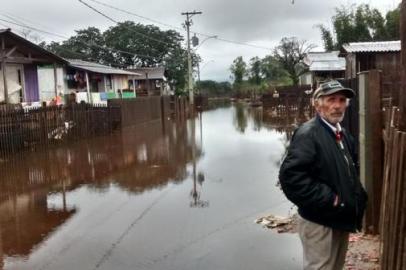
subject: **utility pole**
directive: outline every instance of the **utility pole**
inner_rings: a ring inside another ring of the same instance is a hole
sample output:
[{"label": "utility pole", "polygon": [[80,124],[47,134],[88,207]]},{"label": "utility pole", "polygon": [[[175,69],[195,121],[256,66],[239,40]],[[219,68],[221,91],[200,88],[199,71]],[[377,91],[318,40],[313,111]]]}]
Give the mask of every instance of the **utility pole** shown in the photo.
[{"label": "utility pole", "polygon": [[191,12],[184,12],[180,14],[185,15],[186,15],[185,28],[186,26],[187,36],[187,42],[188,72],[188,84],[189,100],[191,105],[195,104],[194,103],[193,87],[192,70],[191,47],[190,49],[190,27],[192,24],[191,18],[195,15],[202,14],[202,12],[198,12],[195,11]]}]

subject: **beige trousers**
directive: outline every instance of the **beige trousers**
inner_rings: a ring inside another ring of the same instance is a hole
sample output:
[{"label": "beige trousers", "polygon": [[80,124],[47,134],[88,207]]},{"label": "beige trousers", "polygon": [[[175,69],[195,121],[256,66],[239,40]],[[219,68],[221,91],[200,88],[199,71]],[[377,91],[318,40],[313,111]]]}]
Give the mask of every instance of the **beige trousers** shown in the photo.
[{"label": "beige trousers", "polygon": [[348,246],[349,234],[348,232],[340,231],[314,223],[299,216],[298,227],[299,225],[299,234],[303,248],[303,264],[304,270],[342,270],[344,266],[346,254]]}]

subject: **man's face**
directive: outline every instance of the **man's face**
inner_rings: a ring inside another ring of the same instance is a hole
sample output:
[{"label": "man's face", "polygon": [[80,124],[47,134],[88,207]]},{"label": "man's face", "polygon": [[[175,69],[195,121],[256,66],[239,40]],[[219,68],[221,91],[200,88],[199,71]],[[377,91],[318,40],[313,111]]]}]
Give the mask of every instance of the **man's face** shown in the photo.
[{"label": "man's face", "polygon": [[317,103],[316,104],[316,109],[320,116],[332,124],[335,125],[343,120],[345,112],[347,105],[347,99],[345,95],[338,93],[337,93],[330,95],[321,97]]}]

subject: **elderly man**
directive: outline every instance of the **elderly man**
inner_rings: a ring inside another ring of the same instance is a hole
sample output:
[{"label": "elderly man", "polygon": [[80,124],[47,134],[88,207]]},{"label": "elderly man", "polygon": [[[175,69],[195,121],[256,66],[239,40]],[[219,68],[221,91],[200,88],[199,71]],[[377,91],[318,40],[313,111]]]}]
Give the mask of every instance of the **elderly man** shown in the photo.
[{"label": "elderly man", "polygon": [[353,141],[352,137],[340,126],[350,99],[356,95],[352,89],[344,88],[338,81],[330,81],[322,84],[314,93],[313,100],[317,115],[312,119],[300,126],[294,133],[286,156],[280,168],[279,179],[283,190],[288,199],[297,205],[299,214],[299,234],[303,247],[304,270],[334,270],[343,269],[348,245],[349,232],[354,232],[361,229],[362,219],[367,199],[367,195],[359,180]]}]

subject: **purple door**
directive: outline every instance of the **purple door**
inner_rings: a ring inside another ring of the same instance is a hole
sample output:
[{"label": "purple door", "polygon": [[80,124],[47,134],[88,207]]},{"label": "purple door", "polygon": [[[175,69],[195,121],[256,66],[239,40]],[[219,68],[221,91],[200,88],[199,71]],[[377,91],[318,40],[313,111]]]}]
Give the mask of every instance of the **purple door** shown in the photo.
[{"label": "purple door", "polygon": [[39,94],[37,66],[35,65],[30,64],[28,65],[24,65],[24,69],[25,87],[25,101],[28,102],[32,102],[39,101]]}]

